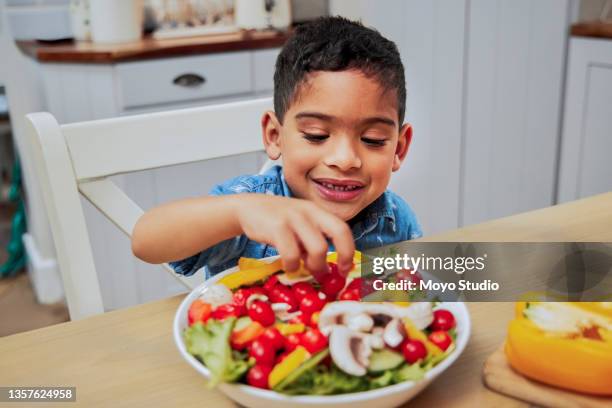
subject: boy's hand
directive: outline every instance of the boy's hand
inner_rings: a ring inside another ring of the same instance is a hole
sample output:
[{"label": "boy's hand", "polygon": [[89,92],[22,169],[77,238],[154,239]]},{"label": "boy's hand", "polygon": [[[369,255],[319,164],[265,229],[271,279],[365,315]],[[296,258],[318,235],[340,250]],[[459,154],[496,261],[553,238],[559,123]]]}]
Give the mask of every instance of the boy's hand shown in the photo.
[{"label": "boy's hand", "polygon": [[338,268],[341,274],[347,274],[351,268],[355,249],[352,233],[346,222],[309,201],[299,199],[255,194],[241,194],[240,199],[236,200],[238,220],[244,232],[250,239],[272,245],[278,250],[283,262],[284,270],[293,271],[299,268],[299,260],[304,259],[305,267],[313,273],[317,279],[330,270],[326,259],[328,248],[327,238],[331,239],[336,249],[338,256]]}]

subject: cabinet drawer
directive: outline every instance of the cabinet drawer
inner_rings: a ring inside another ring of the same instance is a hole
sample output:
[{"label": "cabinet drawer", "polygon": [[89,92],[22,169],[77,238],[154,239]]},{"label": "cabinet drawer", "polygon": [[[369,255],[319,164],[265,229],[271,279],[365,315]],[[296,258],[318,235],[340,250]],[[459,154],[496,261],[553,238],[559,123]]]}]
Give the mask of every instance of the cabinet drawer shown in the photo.
[{"label": "cabinet drawer", "polygon": [[229,53],[138,62],[123,63],[117,65],[117,79],[119,87],[122,107],[126,108],[186,101],[244,93],[252,91],[251,62],[248,52]]}]

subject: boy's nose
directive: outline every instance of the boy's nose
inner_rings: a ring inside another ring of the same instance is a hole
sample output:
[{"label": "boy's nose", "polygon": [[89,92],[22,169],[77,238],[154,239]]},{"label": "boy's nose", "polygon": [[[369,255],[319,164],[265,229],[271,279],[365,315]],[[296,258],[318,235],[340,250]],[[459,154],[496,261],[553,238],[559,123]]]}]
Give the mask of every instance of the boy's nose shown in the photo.
[{"label": "boy's nose", "polygon": [[335,167],[342,171],[347,171],[352,169],[361,167],[361,160],[356,150],[350,142],[340,142],[331,147],[330,151],[325,161],[328,166]]}]

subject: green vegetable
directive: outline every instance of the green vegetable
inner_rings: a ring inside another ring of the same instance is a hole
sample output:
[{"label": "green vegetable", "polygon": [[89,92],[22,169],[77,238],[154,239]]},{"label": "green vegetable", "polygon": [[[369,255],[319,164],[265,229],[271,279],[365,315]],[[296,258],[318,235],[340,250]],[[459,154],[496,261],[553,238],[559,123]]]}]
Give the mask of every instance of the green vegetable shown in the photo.
[{"label": "green vegetable", "polygon": [[380,372],[393,369],[399,366],[404,362],[404,358],[401,354],[386,348],[375,351],[371,354],[368,369],[368,371],[373,372]]},{"label": "green vegetable", "polygon": [[246,361],[234,359],[232,353],[229,342],[230,335],[233,329],[236,319],[234,318],[229,318],[222,321],[211,319],[205,325],[199,322],[185,330],[184,336],[188,352],[201,360],[211,373],[211,379],[208,385],[212,387],[222,381],[231,382],[238,380],[248,369],[249,365]]},{"label": "green vegetable", "polygon": [[397,383],[405,381],[416,381],[422,379],[426,371],[417,363],[410,365],[405,365],[394,371],[393,376],[394,382]]},{"label": "green vegetable", "polygon": [[366,377],[359,377],[348,375],[333,365],[330,369],[323,365],[318,365],[304,372],[291,383],[285,386],[280,392],[291,395],[326,395],[365,391],[369,389],[369,383]]},{"label": "green vegetable", "polygon": [[370,388],[379,388],[387,386],[393,384],[394,378],[393,372],[392,370],[388,370],[378,377],[371,378],[370,383]]},{"label": "green vegetable", "polygon": [[233,331],[239,331],[245,328],[251,324],[252,320],[248,316],[244,316],[239,318],[238,318],[233,329]]},{"label": "green vegetable", "polygon": [[274,387],[274,390],[279,391],[283,390],[285,388],[300,377],[304,373],[313,368],[320,362],[329,355],[329,349],[326,349],[313,356],[307,360],[296,369],[287,376],[287,377]]}]

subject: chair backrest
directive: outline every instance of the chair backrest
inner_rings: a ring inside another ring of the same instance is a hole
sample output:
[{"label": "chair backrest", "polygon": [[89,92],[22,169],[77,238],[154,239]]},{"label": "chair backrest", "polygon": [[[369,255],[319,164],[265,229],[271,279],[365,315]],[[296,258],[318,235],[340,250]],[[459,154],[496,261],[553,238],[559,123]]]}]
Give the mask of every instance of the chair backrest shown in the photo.
[{"label": "chair backrest", "polygon": [[[79,193],[84,196],[129,237],[137,220],[143,212],[109,177],[114,175],[259,151],[263,149],[261,140],[253,136],[263,112],[273,106],[270,98],[189,109],[61,125],[48,113],[35,113],[27,115],[30,140],[37,175],[41,183],[70,315],[73,320],[104,312],[102,299]],[[166,269],[189,288],[193,287],[192,279],[177,275],[166,265]]]}]

